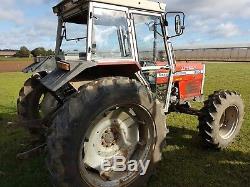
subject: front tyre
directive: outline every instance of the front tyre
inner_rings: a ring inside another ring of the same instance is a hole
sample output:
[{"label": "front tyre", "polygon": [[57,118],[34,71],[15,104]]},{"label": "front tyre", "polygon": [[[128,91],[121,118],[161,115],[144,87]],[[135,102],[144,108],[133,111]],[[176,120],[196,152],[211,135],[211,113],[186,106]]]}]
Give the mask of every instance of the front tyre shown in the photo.
[{"label": "front tyre", "polygon": [[244,106],[243,101],[241,97],[237,92],[225,91],[217,91],[213,93],[215,94],[210,95],[208,99],[204,104],[204,106],[202,110],[202,114],[199,118],[199,126],[200,134],[204,144],[210,147],[217,149],[221,149],[225,148],[232,143],[235,138],[239,133],[243,122],[244,112]]},{"label": "front tyre", "polygon": [[[75,186],[79,187],[88,186],[115,186],[142,186],[146,184],[156,165],[161,159],[161,146],[165,138],[166,133],[165,124],[165,117],[161,114],[160,105],[153,100],[146,88],[136,81],[125,78],[117,77],[115,78],[104,78],[91,83],[81,88],[79,94],[71,98],[58,112],[54,120],[50,135],[48,138],[48,166],[52,176],[53,183],[59,186]],[[111,161],[117,156],[122,156],[127,162],[132,160],[145,163],[149,160],[150,162],[147,172],[144,176],[140,176],[141,168],[137,171],[130,172],[126,170],[118,172],[115,169],[103,170],[102,165],[103,161]]]}]

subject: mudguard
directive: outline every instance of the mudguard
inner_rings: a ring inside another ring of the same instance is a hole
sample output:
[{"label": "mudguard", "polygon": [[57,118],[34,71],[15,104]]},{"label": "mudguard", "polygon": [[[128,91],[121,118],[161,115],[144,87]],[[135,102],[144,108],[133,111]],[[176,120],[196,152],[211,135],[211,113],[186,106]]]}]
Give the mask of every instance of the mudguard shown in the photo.
[{"label": "mudguard", "polygon": [[55,92],[56,91],[68,82],[85,70],[89,68],[93,67],[97,65],[95,62],[91,61],[67,61],[67,63],[69,63],[73,65],[74,67],[72,70],[68,71],[62,70],[57,68],[53,71],[43,78],[40,80],[41,84],[51,91]]},{"label": "mudguard", "polygon": [[[104,76],[110,76],[108,75],[117,76],[121,76],[119,75],[127,76],[131,75],[139,71],[140,70],[140,66],[137,62],[128,60],[129,61],[122,61],[118,60],[106,61],[100,63],[93,61],[86,61],[80,60],[76,61],[76,60],[72,61],[68,60],[67,63],[69,63],[71,68],[70,67],[70,71],[63,70],[57,67],[57,63],[55,57],[51,57],[53,56],[47,58],[43,61],[39,63],[35,63],[24,69],[23,72],[28,73],[35,73],[46,72],[47,74],[46,76],[40,79],[41,84],[51,91],[54,92],[61,88],[64,85],[89,68],[96,67],[98,68],[95,70],[101,70]],[[107,73],[107,70],[109,70],[109,74],[104,74]]]},{"label": "mudguard", "polygon": [[39,63],[34,63],[22,70],[25,73],[34,73],[45,72],[49,73],[56,69],[56,60],[54,56],[50,56],[48,57],[44,60]]}]

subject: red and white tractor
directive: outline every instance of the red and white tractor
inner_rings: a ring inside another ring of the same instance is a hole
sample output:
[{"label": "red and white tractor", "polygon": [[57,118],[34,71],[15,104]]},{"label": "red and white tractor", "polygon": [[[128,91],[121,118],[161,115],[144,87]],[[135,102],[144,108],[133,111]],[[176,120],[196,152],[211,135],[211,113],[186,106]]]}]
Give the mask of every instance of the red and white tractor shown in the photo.
[{"label": "red and white tractor", "polygon": [[[54,13],[58,15],[58,24],[55,57],[50,57],[39,63],[35,63],[23,70],[27,73],[33,72],[33,76],[26,81],[20,92],[17,104],[19,118],[30,132],[46,139],[48,154],[47,164],[52,177],[53,183],[57,186],[101,186],[105,187],[120,186],[140,186],[145,184],[161,159],[161,149],[164,144],[168,129],[166,125],[166,115],[172,112],[184,113],[198,116],[200,122],[198,126],[202,141],[206,146],[217,149],[222,149],[228,146],[239,132],[242,124],[244,112],[243,102],[240,95],[234,91],[215,91],[204,103],[204,107],[200,110],[190,108],[189,101],[202,101],[205,75],[205,65],[197,63],[176,63],[170,38],[182,35],[185,28],[184,24],[185,16],[183,12],[171,12],[165,13],[166,5],[162,3],[158,3],[144,0],[128,0],[124,1],[106,0],[64,0],[53,8]],[[124,158],[126,164],[133,163],[137,168],[118,172],[112,162],[115,157]],[[170,18],[174,18],[176,34],[172,36],[168,33]],[[146,174],[141,176],[142,165],[136,166],[136,162],[143,164],[147,163],[150,162]],[[112,164],[109,168],[103,169],[102,164],[107,161]]]}]

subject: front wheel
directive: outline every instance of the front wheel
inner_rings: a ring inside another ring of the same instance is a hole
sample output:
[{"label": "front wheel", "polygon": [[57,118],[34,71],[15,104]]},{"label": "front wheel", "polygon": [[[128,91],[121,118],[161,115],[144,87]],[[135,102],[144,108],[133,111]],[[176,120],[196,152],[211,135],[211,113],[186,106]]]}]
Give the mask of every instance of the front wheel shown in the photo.
[{"label": "front wheel", "polygon": [[[161,146],[166,134],[165,123],[165,117],[161,114],[160,105],[154,101],[144,86],[137,82],[129,78],[104,78],[82,87],[79,94],[71,98],[58,112],[54,120],[50,135],[48,138],[48,166],[51,173],[53,182],[58,186],[75,186],[79,187],[88,186],[105,186],[109,187],[128,186],[142,186],[146,184],[156,165],[161,160]],[[120,163],[125,163],[125,167],[117,168],[115,164],[116,160]],[[104,163],[110,165],[105,168]],[[118,159],[124,159],[123,161]],[[131,163],[130,167],[128,163]]]},{"label": "front wheel", "polygon": [[222,149],[227,147],[235,138],[238,135],[242,125],[244,114],[244,105],[241,96],[237,92],[225,91],[217,91],[213,93],[215,94],[210,95],[208,99],[204,104],[204,106],[202,110],[202,114],[199,118],[200,123],[199,126],[200,134],[203,141],[207,146],[218,149]]}]

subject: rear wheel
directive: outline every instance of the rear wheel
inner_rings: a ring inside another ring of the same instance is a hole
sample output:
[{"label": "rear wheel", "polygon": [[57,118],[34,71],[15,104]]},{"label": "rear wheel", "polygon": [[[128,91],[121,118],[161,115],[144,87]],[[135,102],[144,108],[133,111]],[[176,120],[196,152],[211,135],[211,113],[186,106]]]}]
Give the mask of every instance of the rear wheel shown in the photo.
[{"label": "rear wheel", "polygon": [[[143,186],[151,174],[157,163],[161,158],[161,146],[166,134],[165,123],[165,119],[160,110],[160,105],[155,102],[145,88],[145,87],[135,81],[130,80],[126,78],[105,78],[89,84],[81,88],[79,94],[72,98],[59,110],[57,115],[54,120],[50,135],[48,138],[48,148],[49,152],[48,159],[48,166],[52,175],[53,182],[59,186],[76,186],[80,187],[85,186]],[[119,172],[115,171],[115,167],[104,171],[102,165],[106,160],[112,163],[117,156],[122,156],[128,162],[132,160],[145,163],[149,160],[150,162],[148,171],[144,176],[140,176],[141,169],[139,166],[138,171],[130,171],[126,170]]]},{"label": "rear wheel", "polygon": [[215,148],[220,149],[226,148],[235,138],[238,134],[242,125],[244,114],[244,105],[241,97],[238,93],[229,91],[217,91],[213,93],[215,94],[210,95],[207,101],[206,101],[202,110],[202,114],[199,118],[200,123],[199,126],[200,133],[203,141],[207,146]]},{"label": "rear wheel", "polygon": [[28,126],[27,129],[33,134],[40,135],[44,134],[43,133],[40,128],[39,124],[35,123],[35,121],[44,117],[52,111],[57,105],[58,104],[54,97],[50,94],[45,92],[44,88],[43,88],[37,80],[32,78],[29,78],[24,84],[19,93],[19,96],[17,100],[17,107],[18,119],[23,123],[27,122]]}]

